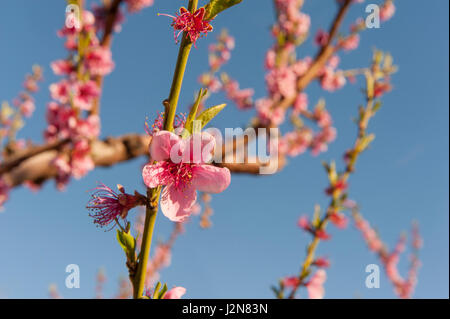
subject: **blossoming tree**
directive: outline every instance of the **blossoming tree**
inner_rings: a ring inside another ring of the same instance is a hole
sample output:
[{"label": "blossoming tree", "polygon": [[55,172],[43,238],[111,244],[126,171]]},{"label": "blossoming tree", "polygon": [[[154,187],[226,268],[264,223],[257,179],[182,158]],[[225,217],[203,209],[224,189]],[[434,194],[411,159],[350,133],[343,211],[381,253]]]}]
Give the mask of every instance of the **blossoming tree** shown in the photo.
[{"label": "blossoming tree", "polygon": [[[51,63],[52,71],[62,78],[49,86],[52,101],[47,104],[47,126],[44,132],[45,143],[41,145],[17,139],[16,135],[35,109],[33,95],[42,79],[42,69],[36,65],[25,79],[24,89],[12,103],[3,102],[0,115],[2,148],[0,170],[0,206],[13,196],[13,188],[24,185],[36,190],[47,180],[54,179],[60,191],[73,179],[79,179],[98,167],[110,166],[141,156],[147,156],[148,162],[142,169],[142,189],[129,193],[120,184],[117,191],[101,183],[93,191],[87,207],[95,225],[116,231],[104,235],[116,237],[124,252],[130,280],[124,282],[118,297],[149,298],[180,298],[187,290],[182,287],[168,288],[157,281],[159,269],[169,265],[172,245],[191,216],[201,214],[201,227],[210,227],[209,218],[212,213],[211,194],[223,192],[232,182],[232,174],[260,174],[264,168],[275,174],[287,164],[286,158],[296,157],[309,151],[314,155],[327,151],[328,145],[335,140],[337,131],[323,99],[311,107],[307,92],[310,84],[317,81],[323,90],[332,92],[361,79],[365,86],[362,98],[365,104],[356,111],[356,134],[354,143],[344,150],[342,165],[333,162],[323,163],[330,182],[325,191],[329,198],[329,205],[323,210],[317,205],[312,216],[300,216],[298,227],[311,235],[299,273],[281,279],[272,288],[277,298],[295,298],[299,289],[305,288],[310,298],[323,298],[328,258],[315,256],[319,242],[331,239],[327,229],[330,223],[341,229],[346,229],[350,215],[371,251],[378,255],[397,294],[404,299],[410,297],[414,289],[419,261],[415,253],[421,248],[421,239],[416,225],[413,229],[411,269],[405,278],[396,270],[400,253],[405,249],[406,237],[402,236],[394,249],[390,250],[362,214],[349,194],[349,180],[361,155],[374,140],[374,134],[369,133],[369,123],[380,109],[382,96],[391,90],[390,80],[396,69],[391,56],[376,50],[368,66],[345,70],[339,68],[339,54],[357,50],[361,33],[367,28],[368,20],[357,18],[347,33],[339,29],[351,6],[364,0],[336,0],[337,12],[328,30],[320,29],[314,37],[318,52],[313,56],[297,57],[297,50],[310,34],[311,17],[302,11],[304,0],[273,0],[276,18],[271,30],[273,45],[265,55],[267,95],[256,99],[253,89],[242,89],[236,79],[221,70],[230,59],[235,44],[232,35],[214,29],[214,24],[224,10],[237,10],[242,0],[190,0],[173,15],[161,14],[173,30],[179,53],[174,65],[173,80],[158,117],[148,121],[146,131],[100,140],[100,99],[103,88],[103,79],[114,70],[111,48],[113,35],[121,29],[124,18],[124,5],[130,15],[151,6],[154,0],[106,0],[89,8],[83,0],[69,0],[64,27],[57,34],[65,40],[68,57]],[[222,90],[229,101],[241,110],[254,109],[257,115],[250,120],[246,133],[231,139],[221,139],[207,127],[211,120],[220,121],[220,112],[226,104],[208,107],[208,97]],[[197,42],[211,37],[217,34],[217,42],[209,46],[209,70],[199,76],[200,89],[191,105],[180,107],[178,103],[189,55],[194,54]],[[150,254],[158,210],[175,224],[168,242],[158,243]],[[392,0],[380,1],[378,15],[373,15],[371,23],[384,23],[394,15],[395,7]],[[251,144],[262,141],[273,155],[265,162],[247,150]],[[146,212],[130,217],[141,206]],[[99,274],[98,287],[100,292],[104,276]],[[197,200],[203,201],[203,213]],[[59,295],[52,289],[52,297]]]}]

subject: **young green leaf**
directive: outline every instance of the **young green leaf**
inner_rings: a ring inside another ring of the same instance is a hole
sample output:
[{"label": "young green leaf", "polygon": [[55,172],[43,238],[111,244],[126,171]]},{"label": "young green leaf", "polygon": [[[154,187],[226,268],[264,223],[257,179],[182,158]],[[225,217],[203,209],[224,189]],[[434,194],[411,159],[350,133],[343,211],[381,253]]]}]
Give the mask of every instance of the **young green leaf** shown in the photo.
[{"label": "young green leaf", "polygon": [[191,109],[186,121],[184,128],[185,129],[183,132],[182,137],[185,138],[189,136],[189,134],[192,134],[193,126],[193,122],[195,119],[197,114],[198,108],[203,98],[207,93],[207,89],[200,89],[200,90],[197,97],[195,102]]},{"label": "young green leaf", "polygon": [[163,299],[164,296],[168,289],[167,285],[165,283],[164,286],[162,288],[159,292],[156,299]]},{"label": "young green leaf", "polygon": [[133,262],[135,258],[135,251],[136,241],[135,239],[129,232],[127,233],[120,230],[117,230],[117,239],[120,245],[126,254],[128,259]]},{"label": "young green leaf", "polygon": [[206,4],[206,11],[205,20],[209,20],[213,19],[216,15],[225,10],[243,1],[241,0],[211,0],[207,6]]},{"label": "young green leaf", "polygon": [[201,126],[202,128],[208,123],[221,111],[222,111],[226,104],[219,104],[221,105],[214,106],[202,112],[197,118],[198,121],[201,121]]}]

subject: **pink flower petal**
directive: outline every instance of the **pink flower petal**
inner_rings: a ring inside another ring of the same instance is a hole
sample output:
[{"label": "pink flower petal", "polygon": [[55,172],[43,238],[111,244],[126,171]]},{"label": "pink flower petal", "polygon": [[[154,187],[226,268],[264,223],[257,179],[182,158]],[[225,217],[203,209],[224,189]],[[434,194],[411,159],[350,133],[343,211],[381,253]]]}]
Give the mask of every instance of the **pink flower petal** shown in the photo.
[{"label": "pink flower petal", "polygon": [[322,299],[325,293],[325,291],[323,285],[325,283],[326,279],[326,274],[325,270],[321,269],[320,269],[311,277],[310,281],[306,284],[308,292],[309,298],[312,299]]},{"label": "pink flower petal", "polygon": [[180,142],[181,138],[177,135],[171,132],[167,131],[160,131],[153,135],[152,141],[150,145],[150,155],[152,160],[159,161],[163,161],[169,159],[171,150],[174,145]]},{"label": "pink flower petal", "polygon": [[214,136],[206,132],[192,134],[189,139],[185,141],[185,145],[183,157],[183,162],[188,163],[207,163],[211,161],[216,142]]},{"label": "pink flower petal", "polygon": [[161,209],[164,215],[172,221],[176,222],[180,222],[187,218],[191,214],[192,206],[195,204],[197,195],[194,187],[186,187],[183,189],[178,189],[171,184],[164,188],[161,197]]},{"label": "pink flower petal", "polygon": [[192,184],[194,188],[198,190],[203,192],[214,193],[219,193],[225,190],[229,186],[231,178],[229,168],[222,168],[210,165],[200,164],[202,165],[195,166],[193,173]]},{"label": "pink flower petal", "polygon": [[182,296],[186,293],[186,289],[183,287],[175,287],[166,292],[166,293],[163,298],[164,299],[181,299]]},{"label": "pink flower petal", "polygon": [[166,169],[164,166],[164,162],[159,162],[155,164],[149,164],[145,165],[142,171],[142,174],[144,182],[149,188],[153,188],[166,185],[170,182],[170,175],[166,173]]}]

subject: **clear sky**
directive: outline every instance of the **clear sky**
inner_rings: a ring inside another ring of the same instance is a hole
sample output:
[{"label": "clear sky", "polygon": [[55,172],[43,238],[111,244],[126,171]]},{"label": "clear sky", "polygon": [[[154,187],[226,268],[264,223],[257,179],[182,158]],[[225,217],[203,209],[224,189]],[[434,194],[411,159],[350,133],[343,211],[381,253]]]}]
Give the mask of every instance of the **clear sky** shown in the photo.
[{"label": "clear sky", "polygon": [[[364,31],[358,52],[342,55],[342,68],[367,66],[374,47],[391,52],[400,69],[393,77],[394,90],[384,98],[384,105],[368,129],[377,136],[371,148],[361,157],[350,183],[350,195],[362,206],[362,212],[379,230],[384,240],[393,245],[401,231],[410,229],[412,219],[419,221],[425,243],[421,256],[422,263],[415,298],[448,297],[449,251],[449,176],[448,11],[448,0],[420,1],[396,1],[397,11],[395,17],[380,28]],[[354,140],[355,128],[351,120],[362,100],[359,85],[349,85],[334,94],[325,93],[315,84],[308,89],[310,102],[325,97],[338,129],[338,138],[327,153],[315,158],[308,154],[293,159],[281,173],[271,176],[233,176],[231,186],[223,193],[213,197],[213,228],[202,230],[195,218],[187,227],[187,231],[175,244],[171,266],[162,272],[162,279],[170,286],[178,285],[187,287],[187,298],[272,298],[270,286],[283,276],[297,273],[309,238],[296,227],[296,220],[302,213],[311,213],[315,204],[328,204],[323,191],[327,182],[320,160],[338,159]],[[49,283],[56,283],[64,298],[94,297],[94,278],[99,267],[105,267],[108,279],[104,294],[111,297],[117,290],[118,278],[127,274],[122,250],[116,242],[114,232],[104,232],[94,226],[84,207],[89,197],[87,191],[99,180],[111,186],[121,182],[128,190],[143,190],[140,168],[144,162],[142,158],[108,169],[99,169],[80,181],[71,183],[65,193],[56,192],[53,181],[36,194],[22,188],[13,191],[5,211],[0,214],[0,297],[47,298]],[[167,17],[158,17],[155,13],[174,13],[182,2],[155,0],[155,6],[127,18],[122,31],[114,37],[113,54],[116,70],[106,78],[102,102],[102,136],[117,135],[129,132],[142,132],[145,116],[153,117],[168,93],[177,51]],[[49,67],[50,61],[66,57],[63,41],[55,36],[64,21],[65,1],[2,0],[0,15],[0,100],[11,100],[21,88],[24,75],[37,62],[45,68],[45,84],[36,96],[37,110],[33,118],[20,135],[41,142],[46,106],[49,99],[48,85],[56,80]],[[207,46],[225,26],[237,40],[232,59],[225,69],[245,87],[254,87],[257,98],[265,95],[263,58],[272,41],[268,31],[273,19],[271,0],[244,0],[242,4],[223,14],[214,23],[216,32],[199,41],[191,56],[181,98],[181,108],[185,110],[199,86],[196,81],[198,75],[207,69]],[[332,263],[326,284],[326,298],[390,298],[395,296],[383,273],[379,289],[365,289],[365,265],[379,262],[367,249],[358,232],[352,226],[344,231],[330,227],[333,240],[319,245],[319,254],[328,256]],[[312,32],[327,27],[336,9],[335,0],[307,1],[303,10],[312,16]],[[239,113],[231,103],[213,124],[220,128],[245,125],[253,113]],[[64,285],[66,264],[79,264],[81,272],[81,289],[67,289]],[[155,238],[167,238],[172,226],[164,216],[158,215]],[[364,13],[365,5],[354,5],[344,27]],[[300,56],[312,54],[315,50],[310,39],[299,51]],[[224,102],[225,97],[220,93],[209,100],[212,105]],[[399,267],[405,274],[407,263],[406,254]]]}]

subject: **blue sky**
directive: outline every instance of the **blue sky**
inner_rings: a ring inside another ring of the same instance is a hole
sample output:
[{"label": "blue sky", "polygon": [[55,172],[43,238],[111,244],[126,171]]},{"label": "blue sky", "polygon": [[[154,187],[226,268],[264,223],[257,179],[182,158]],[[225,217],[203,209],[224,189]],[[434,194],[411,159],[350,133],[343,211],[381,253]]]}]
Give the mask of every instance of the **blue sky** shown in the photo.
[{"label": "blue sky", "polygon": [[[449,234],[448,165],[449,161],[448,28],[448,1],[439,0],[426,1],[396,1],[397,11],[395,17],[380,28],[364,31],[358,52],[342,55],[342,68],[367,66],[374,47],[391,52],[400,70],[393,77],[394,90],[384,98],[384,106],[371,123],[369,130],[377,135],[371,148],[361,157],[350,183],[350,196],[358,201],[366,218],[379,229],[384,240],[393,245],[401,231],[409,229],[411,220],[419,221],[425,244],[421,257],[422,263],[415,298],[448,298]],[[349,85],[334,94],[324,93],[314,83],[308,90],[310,102],[324,97],[338,129],[338,138],[327,153],[315,158],[308,154],[293,159],[281,173],[271,176],[233,176],[231,186],[223,193],[213,197],[213,229],[201,230],[196,219],[187,226],[187,232],[180,237],[174,248],[171,267],[162,272],[162,278],[169,286],[178,285],[187,287],[187,298],[272,298],[270,286],[283,276],[297,273],[309,238],[295,226],[299,215],[312,212],[315,203],[328,204],[323,192],[327,182],[320,160],[338,159],[354,140],[355,128],[351,120],[362,100],[360,85]],[[56,283],[65,298],[90,298],[94,296],[94,278],[99,267],[105,267],[108,279],[104,295],[111,296],[117,291],[118,277],[127,275],[123,253],[115,240],[114,232],[104,232],[94,226],[84,207],[89,198],[87,191],[99,180],[110,185],[121,183],[129,190],[143,190],[139,170],[145,159],[137,159],[110,169],[98,169],[79,181],[72,183],[64,193],[57,192],[51,181],[38,194],[22,188],[13,191],[5,211],[0,213],[1,233],[0,297],[31,298],[47,298],[48,284]],[[145,116],[152,117],[161,107],[161,101],[167,96],[177,52],[167,18],[157,16],[156,12],[173,13],[181,2],[155,0],[155,6],[127,18],[122,31],[113,38],[113,57],[116,63],[115,71],[106,78],[102,102],[102,136],[117,135],[129,132],[142,132]],[[20,135],[41,142],[44,127],[45,105],[49,100],[48,85],[56,80],[49,67],[50,61],[66,57],[63,41],[55,36],[64,19],[65,1],[3,0],[0,16],[0,100],[11,100],[20,89],[24,74],[30,71],[32,64],[38,63],[45,68],[45,84],[36,96],[37,112]],[[273,19],[271,1],[244,0],[242,4],[223,14],[214,23],[216,32],[199,41],[191,56],[183,88],[180,107],[185,110],[198,87],[196,76],[207,69],[207,46],[225,26],[237,40],[232,59],[225,69],[245,87],[254,87],[257,97],[265,95],[263,58],[272,41],[268,31]],[[329,257],[332,263],[326,284],[326,298],[388,298],[396,297],[383,273],[379,289],[365,289],[365,265],[379,262],[366,248],[359,234],[353,226],[344,231],[329,227],[334,239],[320,244],[318,253]],[[327,27],[336,9],[334,1],[307,1],[303,10],[312,16],[312,31]],[[214,123],[219,128],[245,125],[252,114],[239,113],[231,103]],[[66,264],[80,265],[81,289],[67,289],[64,285]],[[172,224],[160,214],[157,219],[156,238],[167,238]],[[344,27],[364,13],[365,5],[354,5]],[[298,52],[301,57],[315,52],[311,39]],[[225,96],[219,94],[209,99],[213,105],[225,102]],[[407,265],[406,254],[400,265],[403,275]]]}]

